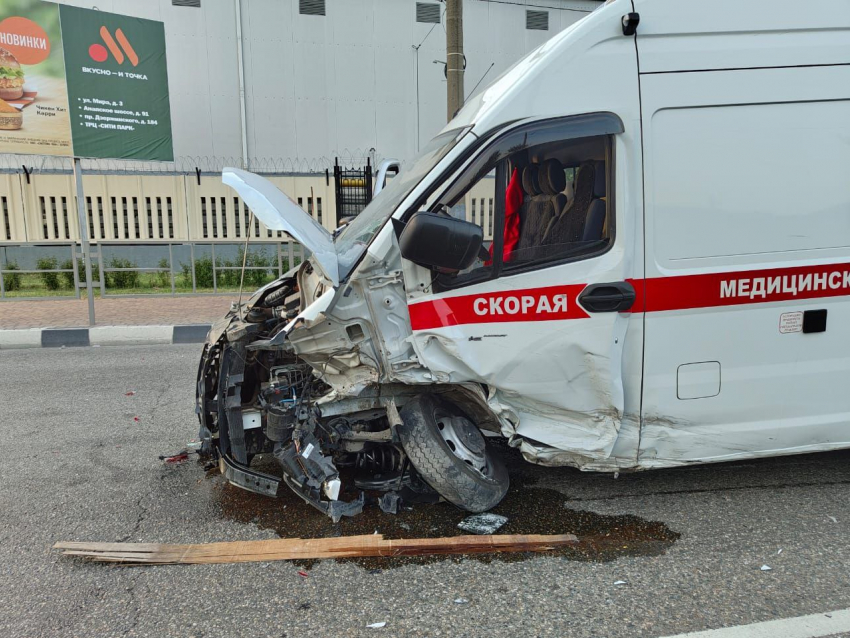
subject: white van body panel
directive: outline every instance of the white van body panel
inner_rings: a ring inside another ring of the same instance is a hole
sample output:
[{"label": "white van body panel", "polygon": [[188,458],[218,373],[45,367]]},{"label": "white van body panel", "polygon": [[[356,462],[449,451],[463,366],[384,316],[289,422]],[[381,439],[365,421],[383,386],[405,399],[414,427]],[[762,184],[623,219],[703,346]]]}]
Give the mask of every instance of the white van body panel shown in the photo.
[{"label": "white van body panel", "polygon": [[[635,0],[642,19],[638,32],[643,115],[646,246],[644,395],[639,467],[659,467],[850,447],[850,356],[847,328],[850,323],[850,52],[850,3],[825,0],[806,5],[806,11],[783,10],[781,3],[714,3],[702,19],[686,18],[675,2]],[[826,331],[808,334],[801,331],[804,311],[826,310]]]},{"label": "white van body panel", "polygon": [[748,0],[713,0],[709,3],[684,0],[635,0],[634,5],[641,18],[637,33],[640,51],[640,70],[642,74],[653,73],[771,67],[793,67],[850,63],[850,46],[847,29],[850,24],[850,4],[844,0],[813,0],[802,4],[790,1]]}]

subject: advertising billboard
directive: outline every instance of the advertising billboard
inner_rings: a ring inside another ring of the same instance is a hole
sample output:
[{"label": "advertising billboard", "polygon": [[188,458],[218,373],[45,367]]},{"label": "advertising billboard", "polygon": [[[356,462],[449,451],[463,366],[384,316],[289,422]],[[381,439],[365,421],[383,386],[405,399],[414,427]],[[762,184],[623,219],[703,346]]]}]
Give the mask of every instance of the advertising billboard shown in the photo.
[{"label": "advertising billboard", "polygon": [[161,161],[173,160],[164,30],[161,22],[35,0],[0,0],[0,152]]},{"label": "advertising billboard", "polygon": [[0,0],[0,151],[10,153],[57,155],[72,155],[72,146],[70,124],[58,5],[38,0]]}]

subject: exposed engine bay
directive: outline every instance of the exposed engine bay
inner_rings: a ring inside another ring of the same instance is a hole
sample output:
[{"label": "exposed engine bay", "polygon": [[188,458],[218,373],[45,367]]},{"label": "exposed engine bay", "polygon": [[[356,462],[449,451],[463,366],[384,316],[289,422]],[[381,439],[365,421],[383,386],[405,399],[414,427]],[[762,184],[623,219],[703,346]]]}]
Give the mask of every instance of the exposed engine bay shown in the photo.
[{"label": "exposed engine bay", "polygon": [[[442,498],[471,511],[485,511],[500,501],[508,487],[507,471],[488,452],[483,435],[473,420],[493,421],[484,408],[483,389],[428,386],[429,393],[403,383],[380,383],[373,354],[350,343],[329,352],[315,346],[318,331],[335,329],[323,315],[307,318],[302,311],[325,293],[310,261],[259,291],[244,305],[235,304],[226,317],[212,328],[198,371],[196,410],[199,416],[202,453],[218,460],[219,468],[229,481],[245,489],[272,496],[276,495],[282,481],[305,501],[337,521],[342,517],[355,515],[372,504],[389,513],[396,513],[402,504],[437,502]],[[283,479],[251,469],[251,460],[258,454],[272,454],[280,466]],[[304,339],[313,343],[299,355],[298,343]],[[364,338],[349,327],[347,337],[353,341]]]}]

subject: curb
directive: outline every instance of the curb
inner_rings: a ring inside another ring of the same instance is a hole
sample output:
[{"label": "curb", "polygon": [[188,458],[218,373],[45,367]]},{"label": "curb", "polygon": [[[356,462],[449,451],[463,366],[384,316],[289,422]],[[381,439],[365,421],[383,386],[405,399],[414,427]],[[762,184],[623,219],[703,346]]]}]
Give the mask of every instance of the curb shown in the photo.
[{"label": "curb", "polygon": [[67,347],[168,344],[181,344],[204,343],[211,324],[179,325],[107,326],[87,328],[65,328],[0,330],[0,349],[36,348],[41,347]]}]

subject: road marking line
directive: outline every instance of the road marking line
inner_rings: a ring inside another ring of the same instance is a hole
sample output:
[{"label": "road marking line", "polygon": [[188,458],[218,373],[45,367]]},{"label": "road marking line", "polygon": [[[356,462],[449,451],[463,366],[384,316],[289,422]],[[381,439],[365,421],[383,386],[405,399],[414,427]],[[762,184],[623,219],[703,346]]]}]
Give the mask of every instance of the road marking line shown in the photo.
[{"label": "road marking line", "polygon": [[664,638],[816,638],[835,635],[841,632],[850,631],[850,609],[836,611],[758,623],[687,633]]}]

